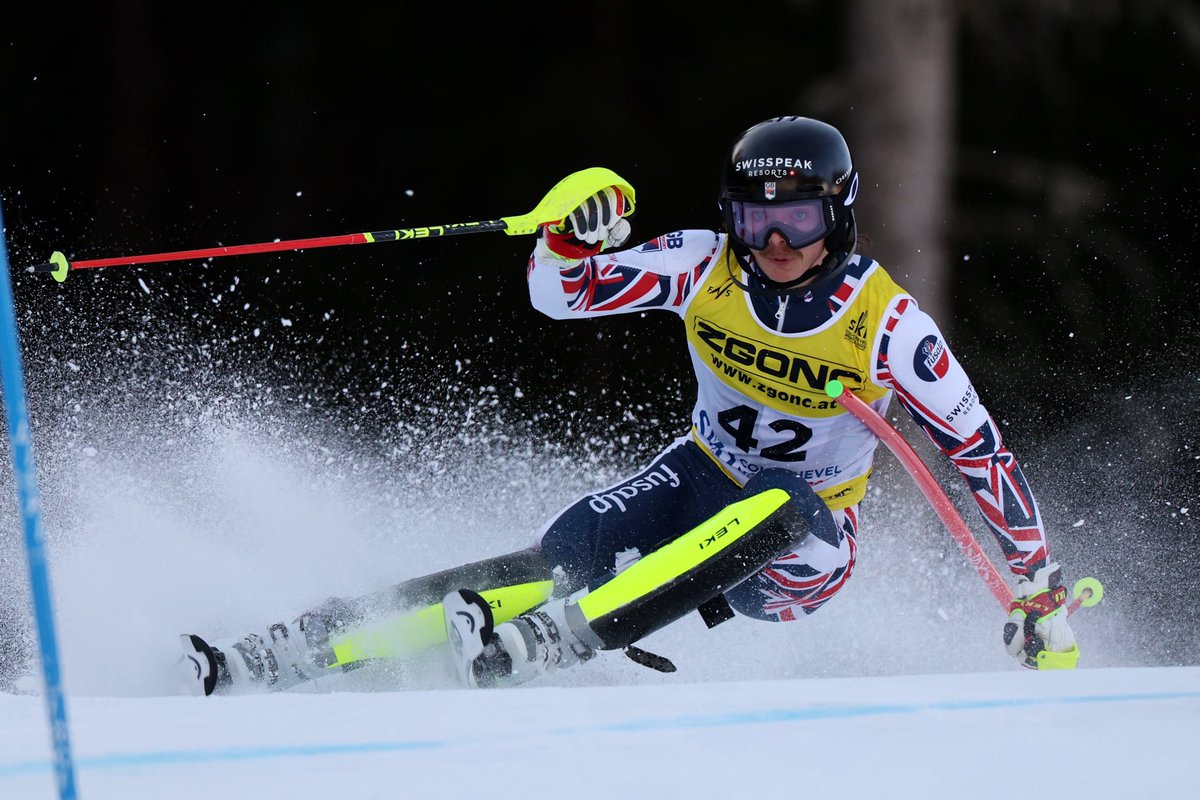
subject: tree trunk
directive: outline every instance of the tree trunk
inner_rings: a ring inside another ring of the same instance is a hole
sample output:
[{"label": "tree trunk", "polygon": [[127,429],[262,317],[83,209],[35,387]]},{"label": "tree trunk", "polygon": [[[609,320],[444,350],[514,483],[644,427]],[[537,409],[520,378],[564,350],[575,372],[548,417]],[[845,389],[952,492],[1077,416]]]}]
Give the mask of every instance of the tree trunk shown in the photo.
[{"label": "tree trunk", "polygon": [[857,0],[851,3],[848,50],[853,105],[846,134],[860,174],[859,216],[860,250],[880,261],[900,284],[945,328],[950,328],[950,280],[947,272],[946,231],[951,209],[949,204],[954,150],[955,84],[954,44],[957,17],[952,0]]}]

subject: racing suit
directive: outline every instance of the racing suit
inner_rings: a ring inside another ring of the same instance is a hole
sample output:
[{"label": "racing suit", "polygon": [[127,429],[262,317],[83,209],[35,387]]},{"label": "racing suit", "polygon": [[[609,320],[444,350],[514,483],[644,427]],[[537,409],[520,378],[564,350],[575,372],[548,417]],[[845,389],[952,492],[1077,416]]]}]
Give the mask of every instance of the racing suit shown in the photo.
[{"label": "racing suit", "polygon": [[736,500],[744,483],[767,467],[795,471],[825,504],[806,537],[753,576],[724,594],[732,607],[746,616],[775,621],[792,620],[817,609],[845,585],[855,565],[859,516],[878,439],[825,393],[826,382],[836,379],[883,415],[894,396],[962,475],[1014,574],[1028,575],[1048,561],[1047,541],[1036,503],[1020,467],[936,324],[878,263],[862,255],[850,255],[843,269],[790,293],[773,293],[732,253],[726,235],[705,230],[684,230],[663,235],[633,248],[568,262],[535,249],[527,267],[532,305],[555,320],[656,310],[673,312],[682,318],[698,388],[689,432],[673,441],[645,469],[611,486],[577,499],[544,525],[536,538],[549,563],[584,582],[602,580],[626,560],[648,553]]}]

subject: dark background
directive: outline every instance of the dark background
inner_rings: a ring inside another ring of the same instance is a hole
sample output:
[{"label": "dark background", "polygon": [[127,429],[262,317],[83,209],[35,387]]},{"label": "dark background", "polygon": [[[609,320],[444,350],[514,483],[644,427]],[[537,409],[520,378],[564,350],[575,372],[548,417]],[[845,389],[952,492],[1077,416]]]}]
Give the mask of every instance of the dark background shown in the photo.
[{"label": "dark background", "polygon": [[[671,315],[628,316],[575,324],[549,321],[528,308],[523,266],[533,240],[497,234],[77,272],[64,284],[19,270],[57,250],[82,259],[489,219],[527,212],[561,176],[586,166],[607,165],[637,187],[636,241],[685,227],[713,227],[720,160],[736,133],[766,117],[800,112],[853,130],[860,102],[848,75],[859,51],[849,3],[773,2],[666,4],[615,0],[581,9],[536,3],[415,5],[256,3],[214,8],[143,2],[96,3],[70,15],[49,6],[8,11],[0,38],[0,188],[35,420],[64,396],[104,396],[113,404],[133,393],[164,410],[199,372],[253,408],[262,398],[246,388],[247,373],[298,408],[332,414],[365,440],[433,423],[452,406],[500,399],[510,424],[551,440],[618,435],[615,456],[636,464],[685,428],[693,388],[681,330]],[[1119,507],[1126,515],[1102,538],[1063,546],[1070,556],[1089,551],[1099,574],[1119,581],[1134,547],[1148,560],[1150,602],[1178,599],[1195,587],[1196,514],[1197,439],[1197,90],[1200,85],[1200,16],[1191,2],[943,3],[956,16],[950,193],[941,288],[948,299],[938,318],[1035,482],[1051,527],[1065,527],[1085,509]],[[894,259],[869,244],[887,219],[859,217],[867,253],[888,265]]]},{"label": "dark background", "polygon": [[[257,4],[231,12],[187,13],[150,3],[120,2],[69,17],[23,9],[2,36],[4,123],[0,128],[0,173],[11,258],[16,266],[44,261],[55,248],[79,259],[497,218],[529,210],[558,177],[587,165],[608,165],[638,188],[637,240],[678,228],[714,226],[719,160],[736,132],[767,116],[800,111],[854,130],[857,98],[846,76],[856,55],[849,13],[816,2],[697,5],[687,17],[668,4],[607,3],[587,16],[536,3],[413,12],[384,4],[338,8]],[[1196,118],[1200,25],[1189,3],[1109,3],[1103,13],[1069,4],[1017,3],[985,15],[981,3],[933,3],[957,10],[951,193],[947,241],[929,243],[948,263],[940,320],[963,355],[992,362],[976,377],[1001,404],[1032,403],[1058,423],[1061,401],[1079,403],[1078,389],[1135,383],[1142,366],[1196,345],[1188,322],[1196,310]],[[121,317],[141,278],[197,304],[236,276],[260,319],[225,304],[206,311],[279,333],[270,317],[289,315],[299,329],[315,315],[335,314],[321,332],[331,354],[364,337],[385,354],[399,336],[449,343],[499,329],[522,338],[490,349],[500,374],[529,367],[524,349],[628,329],[631,321],[599,322],[590,329],[548,324],[527,310],[520,278],[529,240],[492,236],[228,259],[210,264],[77,272],[66,286],[19,280],[19,297],[28,305],[86,297]],[[595,367],[586,351],[539,372],[617,389],[624,377]],[[887,264],[903,259],[870,249],[888,220],[861,219],[866,251]],[[674,347],[640,357],[652,374],[680,363]],[[675,330],[668,319],[637,324],[642,334]]]}]

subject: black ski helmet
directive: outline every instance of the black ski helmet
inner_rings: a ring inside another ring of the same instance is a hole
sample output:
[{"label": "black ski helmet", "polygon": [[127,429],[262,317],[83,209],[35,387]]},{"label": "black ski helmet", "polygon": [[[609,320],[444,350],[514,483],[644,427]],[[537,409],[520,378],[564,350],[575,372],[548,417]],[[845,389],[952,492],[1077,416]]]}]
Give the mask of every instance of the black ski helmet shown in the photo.
[{"label": "black ski helmet", "polygon": [[845,139],[835,127],[815,119],[797,116],[781,116],[761,122],[742,132],[733,143],[724,162],[719,203],[726,230],[740,255],[746,255],[750,247],[736,236],[733,213],[733,201],[773,204],[822,197],[830,227],[825,240],[830,256],[823,265],[828,272],[843,263],[854,251],[857,236],[853,207],[858,188],[858,177]]}]

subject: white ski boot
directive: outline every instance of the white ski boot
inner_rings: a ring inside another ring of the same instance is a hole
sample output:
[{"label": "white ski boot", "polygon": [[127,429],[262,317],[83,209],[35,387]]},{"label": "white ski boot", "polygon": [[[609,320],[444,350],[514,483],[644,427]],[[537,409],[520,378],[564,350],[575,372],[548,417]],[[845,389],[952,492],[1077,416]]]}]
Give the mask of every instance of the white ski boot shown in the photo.
[{"label": "white ski boot", "polygon": [[253,633],[227,646],[217,647],[209,644],[199,636],[185,634],[180,637],[184,653],[183,666],[185,673],[190,679],[186,682],[193,693],[203,695],[234,693],[242,691],[279,691],[313,680],[322,671],[306,659],[304,642],[291,639],[287,626],[281,622],[268,627],[266,637]]},{"label": "white ski boot", "polygon": [[467,589],[448,594],[444,600],[448,634],[460,682],[471,688],[507,686],[520,684],[538,676],[588,660],[596,654],[595,650],[580,640],[571,630],[565,619],[566,599],[552,601],[535,610],[498,625],[491,631],[491,612],[483,598]]},{"label": "white ski boot", "polygon": [[522,683],[540,675],[567,668],[590,659],[596,655],[596,651],[577,637],[565,620],[566,599],[558,599],[496,627],[496,638],[511,664],[509,675],[501,676],[505,683]]}]

